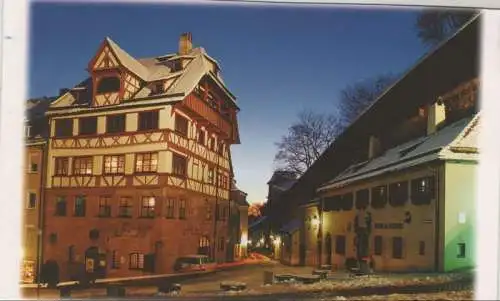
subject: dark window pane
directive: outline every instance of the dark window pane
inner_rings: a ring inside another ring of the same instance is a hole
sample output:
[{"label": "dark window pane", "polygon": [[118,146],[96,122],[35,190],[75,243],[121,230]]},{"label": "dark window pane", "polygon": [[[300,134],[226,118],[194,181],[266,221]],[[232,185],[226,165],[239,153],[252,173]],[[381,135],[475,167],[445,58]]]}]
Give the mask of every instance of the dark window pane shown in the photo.
[{"label": "dark window pane", "polygon": [[392,257],[396,259],[402,259],[403,257],[403,238],[401,237],[393,237],[393,244]]},{"label": "dark window pane", "polygon": [[369,191],[368,189],[364,189],[356,192],[356,200],[355,205],[356,209],[365,209],[368,207],[369,203]]},{"label": "dark window pane", "polygon": [[336,236],[335,245],[335,253],[341,255],[345,255],[346,247],[346,240],[345,236]]},{"label": "dark window pane", "polygon": [[380,256],[381,254],[382,256],[383,246],[383,241],[382,236],[375,236],[374,239],[374,255]]},{"label": "dark window pane", "polygon": [[86,208],[86,200],[85,196],[78,196],[75,198],[74,215],[78,217],[83,217],[85,216]]},{"label": "dark window pane", "polygon": [[387,203],[387,186],[377,186],[379,187],[372,188],[372,193],[371,197],[372,199],[371,204],[372,208],[377,209],[384,208]]},{"label": "dark window pane", "polygon": [[117,77],[112,76],[114,77],[105,77],[101,78],[98,82],[97,89],[96,93],[99,94],[115,92],[118,92],[120,89],[120,79]]},{"label": "dark window pane", "polygon": [[139,115],[139,119],[138,130],[142,131],[147,130],[159,129],[158,128],[158,118],[159,116],[158,111],[150,111],[146,112],[140,112]]},{"label": "dark window pane", "polygon": [[425,205],[430,204],[435,197],[435,191],[434,187],[435,179],[432,175],[431,177],[425,177],[416,179],[411,182],[411,200],[414,205]]},{"label": "dark window pane", "polygon": [[389,204],[394,207],[397,207],[402,206],[407,202],[408,198],[408,182],[404,181],[402,182],[394,183],[389,186]]},{"label": "dark window pane", "polygon": [[55,215],[58,216],[66,216],[66,201],[65,197],[60,196],[56,198],[56,202]]},{"label": "dark window pane", "polygon": [[125,126],[126,116],[125,114],[122,114],[118,115],[110,115],[106,117],[106,132],[109,133],[121,133],[125,132]]},{"label": "dark window pane", "polygon": [[73,119],[56,119],[55,122],[55,136],[58,137],[69,137],[73,135]]},{"label": "dark window pane", "polygon": [[82,135],[92,135],[97,133],[97,117],[93,116],[94,117],[88,117],[80,118],[79,121],[79,134]]},{"label": "dark window pane", "polygon": [[180,155],[174,154],[173,155],[173,174],[177,176],[185,177],[187,172],[187,161],[185,157]]},{"label": "dark window pane", "polygon": [[189,123],[187,119],[182,116],[178,115],[176,115],[175,118],[175,131],[184,136],[188,136],[188,125]]}]

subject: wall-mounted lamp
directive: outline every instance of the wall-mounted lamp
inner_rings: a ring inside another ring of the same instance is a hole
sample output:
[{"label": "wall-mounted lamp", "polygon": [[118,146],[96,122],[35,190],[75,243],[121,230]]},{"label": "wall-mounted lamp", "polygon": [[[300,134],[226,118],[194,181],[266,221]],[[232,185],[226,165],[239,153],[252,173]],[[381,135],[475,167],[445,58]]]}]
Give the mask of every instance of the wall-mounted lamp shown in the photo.
[{"label": "wall-mounted lamp", "polygon": [[314,216],[311,221],[311,225],[316,228],[317,227],[319,226],[320,222],[319,218],[316,216]]}]

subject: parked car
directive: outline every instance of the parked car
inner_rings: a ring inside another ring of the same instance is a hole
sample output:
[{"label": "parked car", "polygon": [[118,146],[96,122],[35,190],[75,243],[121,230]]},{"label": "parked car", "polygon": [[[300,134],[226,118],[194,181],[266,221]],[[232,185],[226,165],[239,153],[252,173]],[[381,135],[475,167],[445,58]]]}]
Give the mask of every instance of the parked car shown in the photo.
[{"label": "parked car", "polygon": [[217,266],[215,262],[206,255],[189,255],[185,256],[179,257],[176,261],[174,265],[174,271],[180,273],[190,272],[203,271],[208,271],[215,270]]}]

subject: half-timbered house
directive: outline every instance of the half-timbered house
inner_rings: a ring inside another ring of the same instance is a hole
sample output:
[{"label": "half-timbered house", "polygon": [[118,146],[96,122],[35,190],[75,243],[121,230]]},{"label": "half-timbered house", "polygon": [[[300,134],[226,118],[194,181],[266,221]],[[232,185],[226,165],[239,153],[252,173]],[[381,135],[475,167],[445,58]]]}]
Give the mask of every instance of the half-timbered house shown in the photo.
[{"label": "half-timbered house", "polygon": [[228,90],[221,76],[220,65],[201,47],[193,47],[190,33],[180,35],[178,52],[156,57],[137,59],[128,54],[109,38],[104,39],[95,55],[88,64],[88,78],[60,95],[51,105],[47,112],[50,126],[50,135],[48,147],[44,236],[44,261],[55,260],[60,268],[61,280],[75,278],[84,271],[98,277],[132,276],[147,273],[170,273],[178,256],[200,253],[208,255],[217,261],[225,260],[230,192],[230,184],[233,178],[230,145],[239,143],[236,97]]}]

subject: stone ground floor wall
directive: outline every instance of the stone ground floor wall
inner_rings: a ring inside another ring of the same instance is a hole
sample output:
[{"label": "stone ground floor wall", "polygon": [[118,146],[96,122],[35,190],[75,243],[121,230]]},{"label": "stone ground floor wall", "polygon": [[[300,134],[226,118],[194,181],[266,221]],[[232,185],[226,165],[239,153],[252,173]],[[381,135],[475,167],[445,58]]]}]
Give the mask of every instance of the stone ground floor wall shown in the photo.
[{"label": "stone ground floor wall", "polygon": [[[171,273],[177,257],[205,252],[211,255],[214,249],[215,261],[222,262],[227,261],[228,235],[227,220],[218,221],[214,237],[215,202],[195,193],[158,189],[141,190],[136,188],[122,188],[106,192],[110,199],[111,213],[109,217],[99,217],[99,197],[105,192],[92,190],[52,189],[47,191],[45,211],[45,223],[43,239],[43,262],[54,260],[58,263],[61,281],[68,280],[74,274],[84,269],[88,258],[85,253],[93,248],[101,255],[94,265],[103,264],[103,277],[125,277],[152,274],[136,267],[144,266],[142,262],[148,254],[154,254],[154,273]],[[167,218],[164,200],[171,198],[177,199],[180,197],[186,200],[186,218],[179,218],[179,204],[174,205],[174,218]],[[140,217],[140,200],[143,195],[155,196],[155,212],[153,218]],[[120,196],[129,196],[132,202],[132,217],[122,217],[118,215]],[[86,195],[86,211],[83,217],[74,216],[74,201],[77,194]],[[60,196],[66,196],[66,216],[56,216],[55,200]],[[211,207],[211,213],[207,216],[207,202]]]}]

